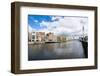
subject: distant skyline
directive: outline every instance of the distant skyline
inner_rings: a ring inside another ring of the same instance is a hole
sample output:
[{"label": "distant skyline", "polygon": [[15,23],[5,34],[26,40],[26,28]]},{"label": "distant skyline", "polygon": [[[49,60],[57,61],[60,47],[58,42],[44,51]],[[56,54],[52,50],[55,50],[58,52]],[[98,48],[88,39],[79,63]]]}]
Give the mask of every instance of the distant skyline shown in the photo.
[{"label": "distant skyline", "polygon": [[36,31],[40,32],[38,31],[49,33],[47,32],[52,32],[56,34],[57,35],[63,35],[61,34],[66,35],[82,35],[82,27],[84,24],[84,30],[86,34],[88,30],[88,17],[81,17],[75,16],[77,17],[73,16],[56,16],[42,15],[28,15],[28,23],[29,29],[28,29],[30,33],[32,30]]}]

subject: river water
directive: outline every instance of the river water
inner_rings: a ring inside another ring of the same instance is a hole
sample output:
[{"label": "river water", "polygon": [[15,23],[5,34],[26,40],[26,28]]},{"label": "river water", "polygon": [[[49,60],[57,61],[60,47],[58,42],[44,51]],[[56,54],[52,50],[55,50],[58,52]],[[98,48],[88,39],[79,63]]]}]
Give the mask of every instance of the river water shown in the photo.
[{"label": "river water", "polygon": [[81,58],[85,58],[84,50],[81,42],[77,40],[71,40],[73,41],[69,41],[62,43],[52,43],[40,44],[36,44],[30,45],[29,43],[28,48],[28,59],[29,61],[34,60],[43,60],[58,59],[72,59]]}]

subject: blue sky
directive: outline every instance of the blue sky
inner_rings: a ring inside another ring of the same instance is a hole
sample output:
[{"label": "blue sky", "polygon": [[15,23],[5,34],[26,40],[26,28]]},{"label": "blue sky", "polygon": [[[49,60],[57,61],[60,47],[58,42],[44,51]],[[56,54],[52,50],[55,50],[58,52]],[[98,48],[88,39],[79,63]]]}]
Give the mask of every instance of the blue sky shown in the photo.
[{"label": "blue sky", "polygon": [[86,17],[77,17],[69,16],[71,17],[63,16],[56,16],[42,15],[28,15],[28,21],[29,31],[33,31],[31,30],[37,31],[50,32],[54,32],[56,34],[61,34],[65,33],[66,35],[69,34],[81,34],[82,32],[82,26],[84,25],[86,33],[87,33],[88,28],[87,30],[88,24],[88,18]]},{"label": "blue sky", "polygon": [[52,21],[52,17],[53,17],[55,16],[51,16],[41,15],[28,15],[28,22],[29,26],[37,30],[43,29],[48,27],[45,26],[43,27],[40,26],[40,23],[44,22],[42,21],[47,22],[52,22],[57,21],[57,19],[53,20]]}]

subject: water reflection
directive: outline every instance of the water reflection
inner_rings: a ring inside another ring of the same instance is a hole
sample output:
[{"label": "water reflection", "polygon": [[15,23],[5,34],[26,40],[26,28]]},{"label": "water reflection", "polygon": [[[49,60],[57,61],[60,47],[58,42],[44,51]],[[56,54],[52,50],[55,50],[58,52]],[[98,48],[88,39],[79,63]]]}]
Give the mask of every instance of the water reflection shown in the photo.
[{"label": "water reflection", "polygon": [[85,56],[83,48],[81,42],[76,40],[72,40],[74,41],[70,41],[63,43],[53,43],[39,44],[29,45],[28,48],[28,60],[41,60],[56,59],[68,59],[81,58],[85,58]]}]

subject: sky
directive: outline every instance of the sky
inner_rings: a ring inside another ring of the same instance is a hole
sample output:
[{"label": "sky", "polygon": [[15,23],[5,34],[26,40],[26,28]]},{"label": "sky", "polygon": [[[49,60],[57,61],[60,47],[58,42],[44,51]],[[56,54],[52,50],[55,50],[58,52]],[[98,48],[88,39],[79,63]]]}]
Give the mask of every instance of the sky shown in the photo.
[{"label": "sky", "polygon": [[39,31],[43,32],[47,32],[45,33],[52,32],[57,35],[82,35],[83,34],[82,29],[84,25],[84,33],[87,33],[88,31],[88,17],[84,17],[74,16],[58,16],[44,15],[28,15],[28,23],[29,29],[28,29],[30,33],[32,31],[41,32]]}]

